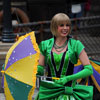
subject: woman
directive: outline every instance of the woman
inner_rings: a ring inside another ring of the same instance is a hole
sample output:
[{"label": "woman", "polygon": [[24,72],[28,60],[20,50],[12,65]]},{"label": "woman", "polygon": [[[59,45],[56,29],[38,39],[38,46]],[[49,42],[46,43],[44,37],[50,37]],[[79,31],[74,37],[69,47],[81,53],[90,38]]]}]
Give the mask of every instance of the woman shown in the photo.
[{"label": "woman", "polygon": [[[52,18],[51,23],[51,31],[54,36],[55,37],[48,40],[46,40],[41,42],[39,48],[40,46],[40,53],[41,51],[40,58],[38,68],[38,75],[43,75],[43,68],[45,65],[48,73],[47,77],[54,77],[61,78],[58,80],[51,80],[53,81],[57,84],[59,84],[65,86],[72,86],[72,81],[77,79],[86,77],[92,74],[93,73],[92,66],[91,66],[87,55],[84,49],[84,48],[83,44],[79,41],[69,37],[69,35],[71,32],[71,22],[69,18],[66,14],[62,13],[58,13]],[[76,64],[78,59],[80,59],[81,62],[84,67],[85,68],[81,71],[75,74],[73,74],[74,64]],[[61,94],[61,95],[47,99],[44,100],[62,100],[63,97],[64,99],[65,100],[69,100],[69,98],[73,100],[75,100],[75,98],[66,94]],[[40,99],[39,97],[38,95],[38,99]]]}]

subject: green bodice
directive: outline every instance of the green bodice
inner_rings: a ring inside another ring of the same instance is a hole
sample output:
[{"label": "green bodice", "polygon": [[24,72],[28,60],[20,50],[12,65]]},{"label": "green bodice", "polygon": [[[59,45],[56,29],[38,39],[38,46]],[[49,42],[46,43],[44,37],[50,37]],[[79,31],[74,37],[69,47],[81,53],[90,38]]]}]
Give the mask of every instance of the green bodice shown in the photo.
[{"label": "green bodice", "polygon": [[[79,56],[84,47],[82,43],[78,40],[72,39],[74,38],[69,38],[68,43],[68,54],[70,59],[73,64],[76,64]],[[52,39],[46,40],[41,42],[39,46],[41,54],[45,56],[45,64],[47,64],[48,57],[52,49],[54,42],[54,38],[50,38]]]},{"label": "green bodice", "polygon": [[66,75],[69,63],[69,58],[67,50],[66,52],[58,54],[54,53],[56,52],[51,52],[51,53],[48,57],[47,66],[48,64],[48,76],[57,77],[62,77]]}]

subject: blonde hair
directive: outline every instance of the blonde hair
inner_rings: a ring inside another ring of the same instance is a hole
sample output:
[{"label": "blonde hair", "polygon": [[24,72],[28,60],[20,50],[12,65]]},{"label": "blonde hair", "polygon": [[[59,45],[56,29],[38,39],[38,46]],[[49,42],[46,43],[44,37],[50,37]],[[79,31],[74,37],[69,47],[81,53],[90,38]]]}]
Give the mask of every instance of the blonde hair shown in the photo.
[{"label": "blonde hair", "polygon": [[[70,31],[71,29],[71,22],[69,18],[66,14],[62,13],[59,13],[57,14],[52,18],[50,28],[53,35],[56,36],[57,32],[58,25],[62,25],[61,24],[66,22],[70,27]],[[70,32],[69,31],[69,33],[70,33]]]}]

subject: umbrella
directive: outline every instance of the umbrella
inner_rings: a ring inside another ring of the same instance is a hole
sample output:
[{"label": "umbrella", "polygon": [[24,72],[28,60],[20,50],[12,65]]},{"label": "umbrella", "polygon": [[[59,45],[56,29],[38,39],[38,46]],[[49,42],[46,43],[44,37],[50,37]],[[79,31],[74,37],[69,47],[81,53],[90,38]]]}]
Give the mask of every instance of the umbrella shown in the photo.
[{"label": "umbrella", "polygon": [[7,100],[32,100],[32,97],[34,92],[36,80],[37,66],[39,58],[39,54],[40,54],[38,46],[35,39],[34,32],[30,32],[25,35],[20,37],[18,41],[15,43],[14,44],[9,50],[6,57],[5,63],[4,70],[2,70],[3,75],[4,91],[6,99]]},{"label": "umbrella", "polygon": [[[92,59],[92,58],[89,58],[91,64],[93,69],[93,75],[90,76],[89,78],[86,78],[86,85],[89,85],[91,84],[94,83],[95,86],[100,93],[100,61],[97,61],[98,60]],[[83,69],[83,67],[79,59],[77,64],[76,63],[74,68],[74,73],[76,73],[80,71]],[[82,82],[83,79],[80,79],[76,81],[79,82],[79,83]],[[90,80],[90,79],[92,79]],[[91,80],[93,80],[91,81]]]}]

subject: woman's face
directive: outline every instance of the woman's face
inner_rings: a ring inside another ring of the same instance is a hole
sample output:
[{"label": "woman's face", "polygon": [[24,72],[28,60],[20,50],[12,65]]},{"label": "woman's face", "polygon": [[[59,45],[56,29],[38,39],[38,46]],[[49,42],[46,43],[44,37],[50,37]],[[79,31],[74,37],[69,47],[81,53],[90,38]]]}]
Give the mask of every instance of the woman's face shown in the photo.
[{"label": "woman's face", "polygon": [[65,37],[69,34],[70,30],[70,25],[65,23],[61,23],[63,24],[58,25],[58,30],[57,28],[58,31],[57,36],[61,37]]}]

